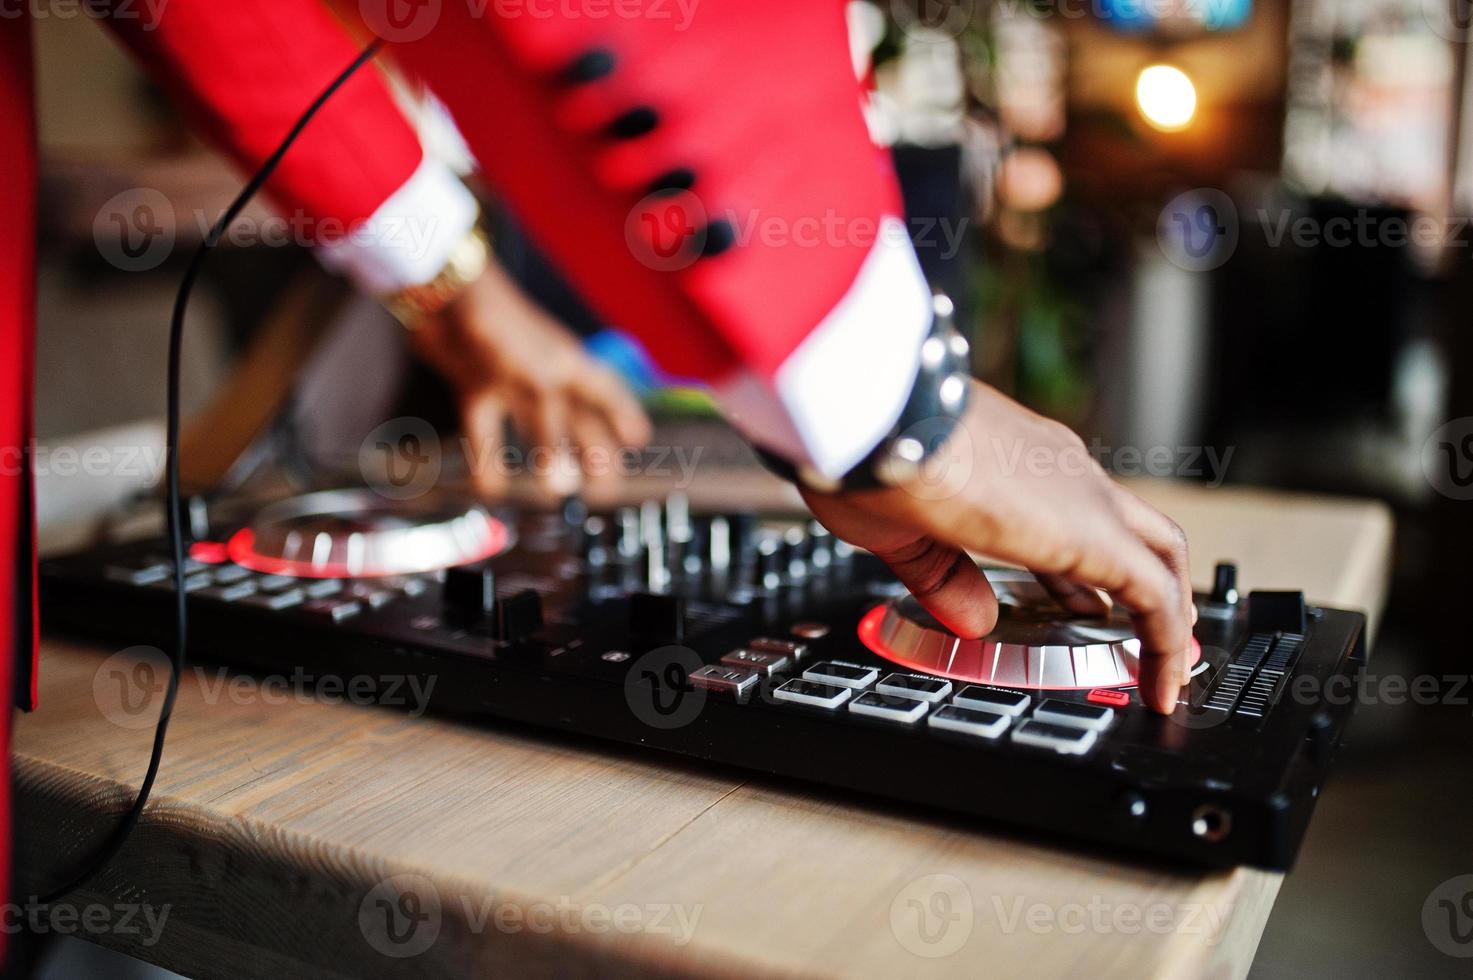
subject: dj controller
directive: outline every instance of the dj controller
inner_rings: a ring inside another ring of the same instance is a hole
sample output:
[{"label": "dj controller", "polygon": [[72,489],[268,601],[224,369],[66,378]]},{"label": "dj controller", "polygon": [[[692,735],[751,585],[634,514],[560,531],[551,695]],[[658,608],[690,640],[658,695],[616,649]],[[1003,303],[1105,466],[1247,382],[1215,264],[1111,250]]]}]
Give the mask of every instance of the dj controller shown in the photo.
[{"label": "dj controller", "polygon": [[[1145,710],[1135,688],[1139,643],[1123,613],[1088,620],[1068,616],[1026,572],[987,569],[1003,610],[995,631],[979,640],[957,638],[928,615],[878,560],[833,538],[816,523],[735,513],[693,515],[682,497],[594,514],[572,500],[559,511],[496,511],[448,493],[395,502],[362,489],[313,493],[250,510],[225,504],[194,526],[186,566],[192,656],[257,670],[301,670],[315,678],[416,678],[434,710],[505,720],[601,738],[1196,864],[1289,867],[1349,716],[1352,700],[1324,697],[1364,666],[1364,617],[1309,605],[1295,592],[1237,593],[1234,566],[1219,564],[1211,593],[1199,595],[1190,680],[1170,717]],[[101,547],[42,563],[43,620],[47,628],[172,649],[174,569],[162,539]]]}]

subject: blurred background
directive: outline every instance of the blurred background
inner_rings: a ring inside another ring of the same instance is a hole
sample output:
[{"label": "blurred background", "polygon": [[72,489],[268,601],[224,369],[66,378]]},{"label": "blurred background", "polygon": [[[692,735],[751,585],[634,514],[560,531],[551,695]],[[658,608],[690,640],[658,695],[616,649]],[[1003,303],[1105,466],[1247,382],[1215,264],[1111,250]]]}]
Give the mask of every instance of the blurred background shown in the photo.
[{"label": "blurred background", "polygon": [[[929,278],[955,298],[972,335],[977,376],[1080,431],[1105,465],[1119,473],[1381,498],[1395,510],[1398,554],[1371,667],[1378,675],[1468,675],[1464,606],[1473,537],[1473,354],[1467,325],[1473,306],[1473,98],[1468,68],[1469,10],[1461,0],[859,0],[849,9],[857,67],[873,88],[867,111],[873,136],[894,149],[914,238]],[[37,425],[43,444],[121,430],[158,445],[168,310],[190,250],[242,180],[198,143],[134,64],[84,15],[36,19],[43,176]],[[1422,900],[1442,880],[1473,871],[1473,778],[1447,783],[1471,758],[1469,691],[1461,704],[1364,703],[1301,857],[1283,890],[1254,967],[1254,977],[1450,976],[1460,963],[1433,948],[1421,929]],[[238,371],[286,323],[312,323],[299,374],[215,474],[225,486],[247,482],[264,465],[306,485],[350,468],[364,433],[398,413],[450,419],[447,393],[404,349],[400,328],[370,300],[348,294],[296,246],[246,241],[227,243],[193,304],[185,362],[185,410],[207,418]],[[658,376],[624,338],[582,307],[506,215],[496,217],[498,251],[528,289],[631,377],[673,432],[716,427],[700,397]],[[66,495],[41,495],[42,521],[57,547],[87,534]],[[452,128],[410,95],[431,145],[464,165]],[[743,465],[736,443],[703,465]]]}]

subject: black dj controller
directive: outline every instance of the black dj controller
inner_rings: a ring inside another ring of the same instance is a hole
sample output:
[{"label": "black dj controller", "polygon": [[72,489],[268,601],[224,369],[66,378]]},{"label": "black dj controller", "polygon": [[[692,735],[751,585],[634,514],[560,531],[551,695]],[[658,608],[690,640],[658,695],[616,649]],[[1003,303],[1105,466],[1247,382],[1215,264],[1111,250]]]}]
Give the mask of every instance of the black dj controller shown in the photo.
[{"label": "black dj controller", "polygon": [[[593,515],[571,502],[559,512],[494,512],[445,494],[396,503],[366,491],[328,491],[233,515],[228,505],[195,534],[186,568],[193,656],[269,671],[300,670],[317,679],[417,678],[433,709],[498,718],[637,745],[1199,864],[1289,867],[1349,716],[1352,699],[1324,696],[1355,677],[1365,660],[1363,615],[1309,606],[1298,592],[1237,594],[1233,566],[1219,565],[1211,594],[1199,595],[1191,680],[1169,718],[1144,709],[1134,685],[1139,646],[1125,617],[1069,619],[1024,572],[988,569],[1003,608],[996,631],[981,640],[957,639],[926,614],[879,561],[834,539],[816,524],[735,514],[692,515],[681,498]],[[169,649],[173,641],[173,568],[161,539],[100,548],[42,563],[43,621],[47,627]]]}]

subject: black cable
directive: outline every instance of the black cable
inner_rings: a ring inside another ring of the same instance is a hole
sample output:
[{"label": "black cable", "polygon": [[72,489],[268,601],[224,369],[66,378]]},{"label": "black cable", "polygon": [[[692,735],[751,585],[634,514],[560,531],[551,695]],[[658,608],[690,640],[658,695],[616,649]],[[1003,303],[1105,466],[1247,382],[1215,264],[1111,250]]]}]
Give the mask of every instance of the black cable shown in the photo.
[{"label": "black cable", "polygon": [[211,229],[207,237],[193,255],[177,293],[171,319],[168,360],[166,427],[166,515],[174,568],[176,639],[169,680],[155,733],[149,765],[132,807],[85,867],[65,885],[38,899],[40,905],[53,903],[83,885],[111,861],[140,820],[160,768],[166,734],[186,660],[188,625],[178,446],[180,426],[180,367],[184,320],[190,294],[211,249],[273,173],[296,138],[329,98],[360,68],[376,55],[382,43],[375,39],[327,87],[303,113],[270,157],[263,163]]}]

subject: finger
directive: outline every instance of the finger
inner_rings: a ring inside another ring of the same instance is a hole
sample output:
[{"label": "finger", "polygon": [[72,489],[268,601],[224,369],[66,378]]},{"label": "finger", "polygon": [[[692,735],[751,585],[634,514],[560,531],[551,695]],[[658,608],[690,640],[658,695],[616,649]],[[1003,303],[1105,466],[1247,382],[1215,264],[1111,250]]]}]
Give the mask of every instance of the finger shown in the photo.
[{"label": "finger", "polygon": [[1186,655],[1190,644],[1190,626],[1175,575],[1154,552],[1138,539],[1122,534],[1114,547],[1119,555],[1119,570],[1110,581],[1097,582],[1128,609],[1140,644],[1138,689],[1147,707],[1164,714],[1170,714],[1174,709],[1185,674]]},{"label": "finger", "polygon": [[544,492],[554,497],[564,497],[577,492],[581,484],[578,466],[571,453],[572,441],[568,427],[569,405],[561,393],[544,393],[528,402],[519,412],[518,421],[523,427],[523,434],[530,444],[529,460],[533,463],[533,475]]},{"label": "finger", "polygon": [[[987,535],[986,549],[994,558],[1023,565],[1036,572],[1104,590],[1129,610],[1141,646],[1139,687],[1144,703],[1163,714],[1174,710],[1181,670],[1190,641],[1189,619],[1175,573],[1121,520],[1114,508],[1105,509],[1088,523],[1075,522],[1067,538],[1069,545],[1042,546],[1034,534]],[[971,538],[963,520],[950,520],[945,527],[931,527],[938,535],[949,528],[951,536],[964,542]],[[959,516],[942,512],[939,519]],[[1058,520],[1069,523],[1062,514]]]},{"label": "finger", "polygon": [[1180,526],[1121,484],[1112,484],[1122,518],[1128,527],[1142,538],[1145,542],[1163,561],[1176,577],[1184,601],[1191,604],[1193,592],[1190,576],[1190,564],[1188,539]]},{"label": "finger", "polygon": [[467,441],[466,452],[472,483],[477,492],[485,497],[498,498],[505,494],[507,487],[506,474],[500,464],[505,435],[506,407],[500,396],[490,391],[466,397],[462,404],[462,422]]},{"label": "finger", "polygon": [[1073,547],[1055,556],[1046,554],[1043,562],[1026,542],[1008,541],[996,550],[996,557],[1033,567],[1037,573],[1052,574],[1069,581],[1103,589],[1128,610],[1141,645],[1139,664],[1139,689],[1143,701],[1154,710],[1167,714],[1174,710],[1183,655],[1190,643],[1190,630],[1175,575],[1144,542],[1122,523],[1111,522],[1107,517],[1087,529],[1076,529]]},{"label": "finger", "polygon": [[872,550],[895,574],[922,606],[950,631],[963,638],[976,639],[992,631],[998,618],[998,603],[992,587],[976,564],[966,552],[927,536],[920,536],[897,548]]},{"label": "finger", "polygon": [[573,406],[569,421],[569,427],[573,438],[580,450],[579,463],[586,482],[586,490],[592,492],[607,490],[619,483],[621,478],[618,465],[620,446],[618,439],[605,416],[584,404]]},{"label": "finger", "polygon": [[642,405],[618,375],[602,366],[580,373],[576,389],[578,397],[596,408],[605,415],[620,445],[634,447],[644,447],[652,437],[652,424]]},{"label": "finger", "polygon": [[1098,617],[1109,616],[1111,604],[1106,596],[1101,594],[1098,590],[1057,575],[1045,573],[1034,573],[1037,580],[1065,610],[1077,616]]},{"label": "finger", "polygon": [[858,507],[841,498],[805,490],[801,491],[812,513],[833,534],[880,557],[927,610],[952,632],[970,639],[988,634],[996,625],[998,610],[995,592],[966,552],[942,542],[902,522]]},{"label": "finger", "polygon": [[[1120,484],[1113,484],[1122,519],[1164,563],[1175,579],[1189,628],[1197,621],[1190,575],[1190,565],[1188,541],[1185,534],[1177,524]],[[1190,650],[1183,648],[1178,665],[1183,684],[1187,679],[1190,666]]]}]

